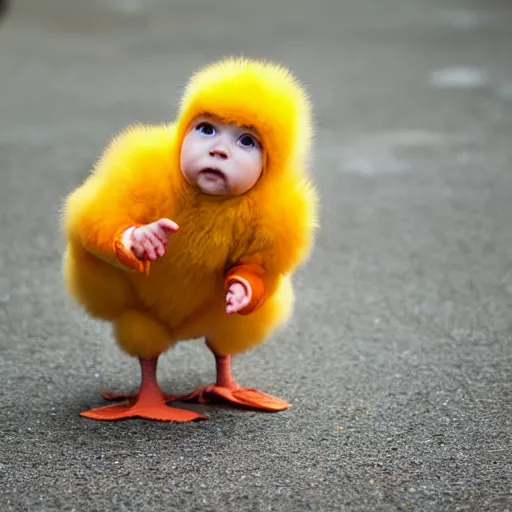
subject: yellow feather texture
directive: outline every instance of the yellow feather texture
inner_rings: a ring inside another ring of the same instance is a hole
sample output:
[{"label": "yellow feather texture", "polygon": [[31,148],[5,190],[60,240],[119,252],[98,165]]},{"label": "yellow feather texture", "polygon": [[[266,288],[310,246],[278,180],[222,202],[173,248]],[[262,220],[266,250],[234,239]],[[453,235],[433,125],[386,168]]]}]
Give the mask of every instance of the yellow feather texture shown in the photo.
[{"label": "yellow feather texture", "polygon": [[[303,88],[287,69],[275,64],[240,58],[230,58],[212,64],[194,74],[185,89],[176,123],[158,126],[131,125],[110,142],[88,178],[65,199],[62,216],[62,227],[68,243],[63,262],[64,278],[70,293],[92,316],[111,321],[118,344],[132,356],[154,357],[179,341],[205,336],[220,353],[235,354],[263,341],[270,333],[289,319],[293,309],[292,272],[310,256],[318,221],[318,197],[308,170],[312,134],[311,107]],[[261,138],[265,154],[263,174],[256,186],[244,195],[227,199],[203,194],[185,182],[180,170],[179,158],[182,141],[194,117],[207,113],[227,121],[253,127]],[[173,220],[181,227],[170,239],[165,256],[152,264],[149,276],[125,268],[118,262],[114,249],[114,238],[119,229],[152,222],[164,216]],[[265,303],[251,315],[226,315],[224,279],[229,267],[246,262],[258,263],[265,269],[269,295]]]}]

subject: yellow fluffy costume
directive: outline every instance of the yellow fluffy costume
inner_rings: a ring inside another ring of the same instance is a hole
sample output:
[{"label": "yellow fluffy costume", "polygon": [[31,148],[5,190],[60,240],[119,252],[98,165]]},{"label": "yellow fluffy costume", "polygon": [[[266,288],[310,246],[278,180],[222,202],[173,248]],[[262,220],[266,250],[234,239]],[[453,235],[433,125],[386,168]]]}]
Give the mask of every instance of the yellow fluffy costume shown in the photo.
[{"label": "yellow fluffy costume", "polygon": [[[192,77],[185,90],[176,123],[160,126],[133,125],[113,139],[85,182],[68,196],[64,206],[62,223],[67,242],[63,266],[64,276],[69,292],[91,316],[113,323],[115,337],[120,347],[141,361],[142,377],[141,387],[137,396],[103,395],[108,398],[127,398],[125,402],[81,413],[87,417],[106,420],[135,417],[172,421],[188,421],[205,417],[193,412],[168,406],[164,403],[179,397],[162,394],[156,382],[156,362],[159,355],[180,341],[204,336],[217,361],[217,382],[179,399],[206,401],[217,397],[243,406],[266,410],[279,410],[289,407],[287,403],[254,390],[239,387],[231,377],[230,357],[260,343],[291,316],[293,296],[290,274],[310,255],[316,223],[316,194],[307,170],[312,132],[310,104],[304,91],[288,70],[274,64],[246,59],[227,59],[207,66]],[[225,122],[254,127],[261,139],[263,151],[263,171],[256,185],[243,195],[228,198],[206,195],[187,183],[180,170],[180,147],[193,119],[202,114],[215,115]],[[173,219],[180,229],[170,238],[165,256],[150,263],[139,260],[121,244],[122,233],[129,227],[145,225],[161,218]],[[242,276],[252,284],[254,292],[250,305],[238,314],[229,315],[225,312],[227,279],[235,275]]]}]

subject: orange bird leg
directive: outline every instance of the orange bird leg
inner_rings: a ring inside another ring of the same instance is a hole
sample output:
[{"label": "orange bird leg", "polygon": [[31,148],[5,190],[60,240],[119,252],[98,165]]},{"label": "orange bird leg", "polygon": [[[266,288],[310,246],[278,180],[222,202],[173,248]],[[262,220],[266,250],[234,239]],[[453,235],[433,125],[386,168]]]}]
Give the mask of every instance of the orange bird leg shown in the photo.
[{"label": "orange bird leg", "polygon": [[[138,394],[124,403],[106,406],[80,413],[81,416],[97,420],[111,421],[137,417],[151,420],[181,422],[186,422],[201,419],[207,419],[206,417],[191,411],[176,408],[166,405],[166,399],[159,386],[156,378],[157,358],[148,360],[140,359],[141,373],[141,384]],[[113,399],[123,395],[109,395]]]},{"label": "orange bird leg", "polygon": [[251,388],[245,388],[238,385],[233,378],[231,367],[231,355],[222,356],[216,353],[207,341],[207,345],[214,355],[216,363],[216,382],[214,385],[202,386],[197,387],[193,392],[178,399],[181,401],[194,401],[200,403],[219,403],[226,402],[249,409],[268,411],[280,411],[289,408],[291,405],[284,401]]}]

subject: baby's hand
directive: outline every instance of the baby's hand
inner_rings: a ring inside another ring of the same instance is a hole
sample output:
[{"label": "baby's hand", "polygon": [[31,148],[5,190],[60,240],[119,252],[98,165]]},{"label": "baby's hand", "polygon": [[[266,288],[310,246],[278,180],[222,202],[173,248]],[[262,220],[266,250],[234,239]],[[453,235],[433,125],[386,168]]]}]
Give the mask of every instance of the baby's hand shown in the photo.
[{"label": "baby's hand", "polygon": [[144,259],[155,260],[165,254],[166,246],[168,242],[170,233],[178,230],[179,226],[174,222],[166,218],[162,218],[152,223],[142,226],[128,229],[125,233],[125,246],[133,252],[138,259]]},{"label": "baby's hand", "polygon": [[225,311],[229,314],[238,312],[246,307],[250,302],[252,295],[252,291],[248,282],[236,279],[229,286],[226,298],[227,307]]}]

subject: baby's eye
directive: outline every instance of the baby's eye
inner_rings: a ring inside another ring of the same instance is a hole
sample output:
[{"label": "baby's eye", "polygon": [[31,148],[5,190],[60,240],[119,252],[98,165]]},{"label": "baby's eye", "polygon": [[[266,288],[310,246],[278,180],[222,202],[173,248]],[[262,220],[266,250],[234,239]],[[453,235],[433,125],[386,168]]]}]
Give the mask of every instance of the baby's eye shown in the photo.
[{"label": "baby's eye", "polygon": [[196,130],[198,131],[202,134],[206,136],[211,136],[215,135],[216,131],[214,126],[210,123],[206,122],[201,122],[196,126]]},{"label": "baby's eye", "polygon": [[247,147],[245,148],[252,147],[256,147],[258,143],[254,137],[248,134],[244,134],[239,138],[239,142],[242,147]]}]

